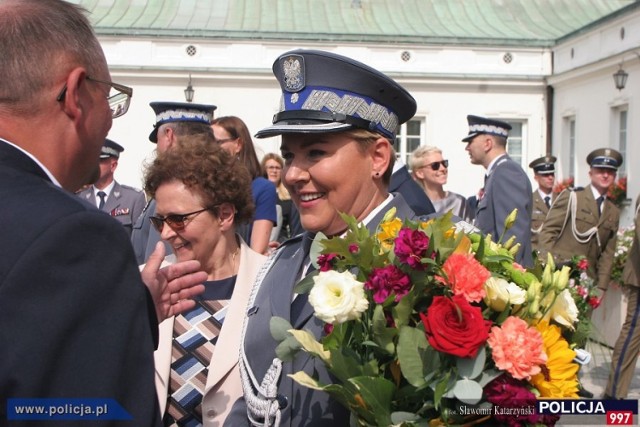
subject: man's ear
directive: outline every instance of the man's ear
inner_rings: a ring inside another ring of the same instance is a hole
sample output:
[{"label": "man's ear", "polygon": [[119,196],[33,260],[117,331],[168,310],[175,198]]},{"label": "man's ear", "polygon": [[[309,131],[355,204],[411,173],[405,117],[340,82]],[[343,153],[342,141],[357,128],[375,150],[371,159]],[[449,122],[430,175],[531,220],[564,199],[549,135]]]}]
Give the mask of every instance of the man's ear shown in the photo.
[{"label": "man's ear", "polygon": [[76,67],[68,74],[65,81],[66,89],[64,94],[60,101],[61,107],[65,114],[74,122],[78,120],[82,116],[84,107],[84,94],[86,90],[86,86],[87,82],[86,78],[87,74],[85,69],[81,67]]}]

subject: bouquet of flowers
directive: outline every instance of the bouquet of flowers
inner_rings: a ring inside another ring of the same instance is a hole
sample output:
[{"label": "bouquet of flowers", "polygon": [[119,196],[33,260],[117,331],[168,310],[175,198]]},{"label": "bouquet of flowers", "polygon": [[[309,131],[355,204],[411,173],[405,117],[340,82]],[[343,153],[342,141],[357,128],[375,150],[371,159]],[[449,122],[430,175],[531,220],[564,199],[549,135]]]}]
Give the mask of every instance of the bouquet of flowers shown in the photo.
[{"label": "bouquet of flowers", "polygon": [[[569,266],[557,271],[551,256],[544,267],[539,263],[532,269],[526,270],[513,261],[519,247],[512,240],[498,244],[476,232],[455,227],[450,214],[426,222],[399,220],[391,210],[372,235],[352,217],[343,216],[349,227],[345,236],[333,238],[318,236],[312,248],[312,260],[317,253],[317,271],[303,279],[295,288],[298,293],[308,292],[316,317],[326,322],[324,334],[318,339],[308,331],[294,329],[282,318],[272,318],[271,332],[282,341],[277,351],[280,359],[287,360],[301,350],[321,359],[335,379],[334,384],[322,384],[304,372],[296,372],[291,378],[304,386],[325,391],[351,411],[353,426],[418,426],[455,424],[490,418],[503,425],[553,425],[558,418],[535,414],[534,406],[537,397],[576,398],[578,389],[577,373],[579,366],[573,362],[575,354],[562,333],[575,327],[579,313],[569,289]],[[515,220],[515,211],[504,221],[508,229]]]},{"label": "bouquet of flowers", "polygon": [[624,268],[635,234],[635,226],[631,225],[630,227],[624,228],[620,228],[617,233],[617,239],[613,265],[611,276],[611,281],[619,285],[623,285],[622,280],[622,275]]},{"label": "bouquet of flowers", "polygon": [[627,178],[628,177],[624,176],[619,178],[616,182],[614,182],[608,190],[607,194],[607,198],[613,202],[616,206],[620,207],[627,197]]}]

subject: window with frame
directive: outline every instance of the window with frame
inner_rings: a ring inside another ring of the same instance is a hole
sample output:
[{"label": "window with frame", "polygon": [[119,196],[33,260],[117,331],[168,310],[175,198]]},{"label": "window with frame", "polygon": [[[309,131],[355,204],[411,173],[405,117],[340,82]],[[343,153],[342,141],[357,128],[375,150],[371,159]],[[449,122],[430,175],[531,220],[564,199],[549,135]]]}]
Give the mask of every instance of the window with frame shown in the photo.
[{"label": "window with frame", "polygon": [[423,144],[425,138],[426,118],[424,117],[415,117],[402,125],[401,125],[397,133],[395,145],[397,159],[401,160],[405,165],[409,165],[409,158],[412,152],[422,144]]},{"label": "window with frame", "polygon": [[507,147],[507,151],[509,155],[513,160],[517,162],[524,168],[526,167],[523,163],[525,160],[523,155],[524,149],[524,132],[526,125],[526,121],[520,121],[506,120],[506,122],[510,124],[512,128],[509,132]]},{"label": "window with frame", "polygon": [[615,115],[617,120],[616,127],[617,132],[618,147],[618,151],[622,154],[623,162],[618,171],[618,176],[626,176],[628,169],[628,162],[623,161],[627,158],[627,143],[628,111],[627,106],[623,106],[625,107],[618,108]]}]

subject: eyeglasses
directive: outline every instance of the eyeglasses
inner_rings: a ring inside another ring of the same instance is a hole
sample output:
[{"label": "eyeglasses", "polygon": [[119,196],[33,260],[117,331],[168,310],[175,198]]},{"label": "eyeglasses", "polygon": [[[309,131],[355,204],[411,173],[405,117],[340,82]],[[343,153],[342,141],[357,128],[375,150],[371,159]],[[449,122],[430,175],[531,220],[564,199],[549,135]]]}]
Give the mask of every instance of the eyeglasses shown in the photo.
[{"label": "eyeglasses", "polygon": [[[116,118],[125,114],[128,110],[133,90],[132,88],[117,83],[96,79],[86,75],[86,80],[109,85],[111,88],[111,92],[107,98],[112,114],[112,118]],[[66,82],[60,93],[56,99],[58,102],[62,102],[65,97],[67,89]]]},{"label": "eyeglasses", "polygon": [[448,168],[449,163],[447,159],[442,161],[438,161],[423,165],[421,168],[430,167],[433,171],[437,171],[440,169],[440,165],[442,165],[445,169]]},{"label": "eyeglasses", "polygon": [[234,141],[238,139],[239,138],[233,138],[229,137],[231,138],[218,139],[214,139],[214,142],[218,144],[222,144],[228,142]]},{"label": "eyeglasses", "polygon": [[280,170],[283,168],[279,166],[269,166],[265,168],[268,170]]},{"label": "eyeglasses", "polygon": [[156,230],[161,234],[165,221],[174,231],[181,231],[185,228],[187,221],[191,216],[196,217],[194,216],[205,211],[210,210],[210,208],[203,208],[203,209],[196,211],[184,214],[173,214],[166,217],[159,217],[153,216],[149,217],[149,219]]}]

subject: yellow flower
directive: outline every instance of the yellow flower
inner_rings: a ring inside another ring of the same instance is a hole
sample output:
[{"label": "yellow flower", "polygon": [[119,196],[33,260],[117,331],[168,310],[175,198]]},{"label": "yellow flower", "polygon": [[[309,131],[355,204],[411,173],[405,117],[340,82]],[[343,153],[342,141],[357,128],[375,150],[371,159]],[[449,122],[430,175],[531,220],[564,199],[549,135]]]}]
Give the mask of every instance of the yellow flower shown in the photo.
[{"label": "yellow flower", "polygon": [[397,236],[402,226],[402,221],[398,218],[394,218],[389,221],[384,221],[380,223],[379,227],[381,230],[376,236],[380,244],[382,250],[387,251],[391,250],[394,240]]},{"label": "yellow flower", "polygon": [[578,386],[577,373],[580,366],[572,361],[577,353],[570,349],[566,340],[562,337],[560,328],[556,325],[551,325],[545,321],[541,321],[535,326],[542,335],[544,350],[548,357],[546,364],[542,366],[542,372],[533,376],[530,381],[539,392],[541,397],[550,398],[577,398]]}]

